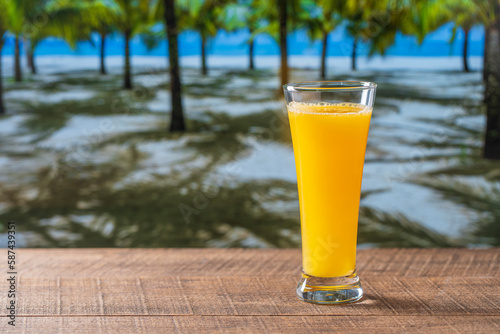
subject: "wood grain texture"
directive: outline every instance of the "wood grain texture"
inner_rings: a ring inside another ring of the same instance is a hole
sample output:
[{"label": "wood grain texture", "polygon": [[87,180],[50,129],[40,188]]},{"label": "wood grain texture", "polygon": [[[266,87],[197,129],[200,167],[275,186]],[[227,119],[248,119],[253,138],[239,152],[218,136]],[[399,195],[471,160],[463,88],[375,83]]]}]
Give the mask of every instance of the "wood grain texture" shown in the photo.
[{"label": "wood grain texture", "polygon": [[[18,249],[18,260],[22,262],[21,273],[28,277],[116,277],[144,275],[150,277],[177,276],[265,276],[297,275],[300,273],[301,255],[300,249],[121,249],[108,249]],[[483,277],[500,276],[500,250],[496,249],[471,250],[467,249],[370,249],[358,251],[357,262],[357,271],[364,276],[431,277]]]},{"label": "wood grain texture", "polygon": [[231,316],[221,317],[205,316],[197,317],[175,316],[109,316],[105,317],[28,317],[21,320],[19,331],[26,333],[48,334],[61,333],[81,334],[90,333],[114,333],[119,334],[130,333],[250,333],[352,333],[497,333],[500,329],[500,316],[470,316],[466,317],[458,316],[434,317],[408,316],[397,317],[389,316],[368,317],[364,316],[318,316],[314,317],[296,316]]},{"label": "wood grain texture", "polygon": [[[369,333],[389,332],[500,333],[500,250],[434,249],[384,249],[360,250],[358,256],[358,269],[365,292],[364,300],[355,304],[339,306],[314,305],[302,302],[294,295],[300,268],[300,250],[186,249],[19,249],[18,254],[18,325],[15,332],[30,333],[128,333],[202,333],[329,332],[346,332],[361,331]],[[6,327],[6,321],[1,321],[0,332],[11,332],[12,328]],[[7,295],[0,292],[0,306],[7,302]],[[3,292],[8,287],[3,279],[0,285]]]},{"label": "wood grain texture", "polygon": [[499,315],[500,305],[500,278],[376,278],[370,277],[363,279],[365,297],[359,303],[337,307],[321,306],[301,302],[295,295],[297,277],[292,276],[271,278],[249,277],[200,277],[132,278],[67,278],[47,279],[23,278],[19,285],[19,315],[41,316],[58,315],[215,315],[223,316],[234,315],[372,315]]}]

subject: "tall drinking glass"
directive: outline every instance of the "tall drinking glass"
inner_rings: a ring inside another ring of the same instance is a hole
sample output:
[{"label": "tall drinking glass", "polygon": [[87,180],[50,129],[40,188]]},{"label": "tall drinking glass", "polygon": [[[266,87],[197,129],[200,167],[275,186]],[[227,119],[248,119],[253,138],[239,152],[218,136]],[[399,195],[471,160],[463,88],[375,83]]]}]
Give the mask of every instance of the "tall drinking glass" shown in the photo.
[{"label": "tall drinking glass", "polygon": [[324,304],[334,304],[358,301],[364,294],[356,271],[356,249],[359,206],[364,160],[369,127],[375,95],[376,84],[369,82],[346,81],[316,82],[291,83],[284,86],[284,90],[291,130],[298,183],[300,209],[302,244],[302,277],[297,288],[299,298],[308,302]]}]

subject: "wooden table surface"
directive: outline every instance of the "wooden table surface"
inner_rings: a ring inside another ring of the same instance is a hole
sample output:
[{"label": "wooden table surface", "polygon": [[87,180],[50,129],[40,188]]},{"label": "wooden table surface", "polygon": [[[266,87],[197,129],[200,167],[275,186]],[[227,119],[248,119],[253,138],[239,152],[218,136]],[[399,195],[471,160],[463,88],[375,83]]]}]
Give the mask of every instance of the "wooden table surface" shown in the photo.
[{"label": "wooden table surface", "polygon": [[[382,249],[362,250],[358,252],[358,271],[366,294],[361,302],[342,306],[316,305],[303,302],[296,297],[295,290],[299,275],[301,255],[299,250],[199,249],[18,249],[17,324],[15,330],[7,324],[7,318],[1,317],[0,332],[45,333],[227,333],[235,332],[248,333],[283,332],[290,333],[319,332],[351,332],[378,333],[382,332],[463,333],[500,333],[500,249],[477,250],[457,249]],[[7,282],[2,278],[0,297],[0,304],[4,310],[7,302]]]}]

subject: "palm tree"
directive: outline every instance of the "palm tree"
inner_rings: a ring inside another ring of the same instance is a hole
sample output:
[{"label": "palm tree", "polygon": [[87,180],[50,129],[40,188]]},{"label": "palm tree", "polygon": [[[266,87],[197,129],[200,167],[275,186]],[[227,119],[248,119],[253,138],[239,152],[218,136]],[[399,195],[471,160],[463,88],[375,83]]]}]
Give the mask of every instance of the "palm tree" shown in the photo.
[{"label": "palm tree", "polygon": [[487,80],[489,68],[489,53],[486,51],[491,47],[492,39],[491,41],[493,27],[498,16],[495,12],[494,9],[498,0],[488,0],[484,1],[478,0],[473,0],[473,2],[476,6],[477,13],[482,25],[483,25],[485,30],[484,43],[483,66],[483,81],[486,82]]},{"label": "palm tree", "polygon": [[470,24],[470,22],[479,23],[483,24],[485,28],[485,40],[483,62],[483,80],[485,84],[484,97],[484,102],[486,106],[486,114],[487,118],[484,145],[483,156],[488,159],[500,160],[500,84],[500,44],[500,0],[473,0],[470,2],[462,0],[462,5],[467,6],[467,13],[462,13],[462,15],[470,14],[469,18],[465,17],[460,19]]},{"label": "palm tree", "polygon": [[14,76],[16,81],[22,81],[22,75],[20,55],[21,41],[23,37],[26,42],[28,63],[33,73],[36,73],[36,68],[34,62],[34,50],[37,44],[44,38],[50,34],[46,33],[50,31],[51,27],[55,22],[53,17],[58,9],[68,5],[69,0],[18,0],[13,2],[7,7],[8,17],[8,21],[9,31],[15,35],[15,52],[14,57],[15,61],[14,70]]},{"label": "palm tree", "polygon": [[[365,37],[364,32],[367,26],[368,18],[372,14],[375,0],[351,0],[349,1],[342,1],[339,5],[339,9],[341,16],[347,21],[346,30],[353,39],[352,43],[351,58],[351,70],[355,71],[357,68],[356,64],[358,44]],[[385,3],[386,1],[381,0],[380,3]],[[368,39],[372,37],[368,35]]]},{"label": "palm tree", "polygon": [[364,12],[360,11],[355,14],[350,16],[348,25],[347,30],[352,37],[353,37],[353,41],[351,55],[351,70],[356,72],[357,68],[356,62],[357,54],[358,42],[360,38],[361,29],[360,25],[364,22],[362,13]]},{"label": "palm tree", "polygon": [[22,80],[22,73],[20,57],[20,40],[21,38],[19,33],[16,33],[15,36],[14,67],[14,77],[16,82],[21,82]]},{"label": "palm tree", "polygon": [[[450,13],[450,8],[455,9],[457,4],[450,0],[444,3],[449,6],[447,7],[438,2],[439,9],[445,9],[435,11],[440,17],[434,20],[425,20],[428,22],[442,22],[442,17],[449,19],[456,16],[456,26],[465,21],[471,27],[471,22],[484,24],[485,30],[485,40],[483,62],[483,80],[485,84],[484,97],[484,102],[486,106],[486,126],[483,155],[487,159],[500,160],[500,85],[498,84],[500,81],[500,0],[472,0],[471,2],[464,0],[461,1],[462,10],[466,12],[454,13]],[[464,70],[467,65],[465,58],[466,56],[464,47]]]},{"label": "palm tree", "polygon": [[450,17],[446,9],[446,1],[452,1],[450,0],[410,0],[403,8],[400,27],[402,34],[414,35],[417,39],[419,44],[421,44],[428,33],[433,31],[450,21]]},{"label": "palm tree", "polygon": [[54,23],[53,16],[58,8],[67,4],[65,0],[20,0],[16,1],[11,1],[6,8],[7,17],[6,21],[10,32],[15,35],[14,72],[15,81],[22,81],[22,74],[20,54],[21,52],[21,40],[24,38],[27,48],[28,63],[31,68],[33,73],[36,73],[36,69],[33,56],[34,50],[37,44],[44,38],[49,35],[48,32]]},{"label": "palm tree", "polygon": [[[359,42],[367,42],[372,44],[370,55],[376,51],[383,53],[388,46],[394,42],[396,31],[394,28],[394,22],[390,23],[396,16],[391,14],[394,9],[390,0],[353,0],[341,2],[340,9],[342,17],[346,19],[347,23],[346,29],[349,35],[353,38],[351,56],[351,70],[356,71],[357,67],[356,62]],[[377,38],[380,39],[379,46],[372,42]],[[397,9],[401,6],[397,1]]]},{"label": "palm tree", "polygon": [[484,32],[484,44],[483,49],[484,47],[483,60],[483,82],[486,82],[487,76],[488,53],[486,51],[490,43],[490,39],[491,31],[490,27],[486,26],[485,25]]},{"label": "palm tree", "polygon": [[35,61],[35,50],[38,45],[41,41],[47,37],[52,36],[56,36],[61,37],[57,32],[52,29],[55,22],[54,18],[51,16],[55,15],[57,8],[51,6],[46,8],[46,15],[52,17],[51,20],[33,29],[31,29],[23,35],[28,35],[28,37],[24,39],[25,45],[25,49],[27,60],[28,66],[31,70],[32,75],[37,73],[37,69]]},{"label": "palm tree", "polygon": [[[95,12],[86,12],[89,3],[95,0],[80,1],[58,0],[37,1],[38,6],[36,10],[32,8],[28,13],[23,33],[26,43],[26,53],[29,66],[33,74],[37,74],[37,69],[35,59],[35,51],[39,43],[44,39],[50,36],[60,37],[64,39],[74,48],[77,42],[83,40],[90,40],[90,35],[91,31],[88,26],[87,19],[97,16]],[[40,20],[40,23],[36,23],[36,19]]]},{"label": "palm tree", "polygon": [[288,21],[288,17],[287,0],[278,0],[279,25],[279,38],[281,66],[280,77],[282,86],[288,83],[288,60],[287,37],[288,31],[287,27]]},{"label": "palm tree", "polygon": [[383,55],[390,46],[394,44],[398,30],[406,34],[415,35],[421,44],[427,33],[438,28],[444,22],[438,17],[442,16],[437,7],[441,6],[440,0],[410,0],[406,1],[396,0],[352,0],[350,1],[341,1],[340,11],[343,18],[347,19],[347,32],[353,37],[353,44],[351,54],[351,68],[354,72],[357,68],[356,63],[358,44],[360,42],[367,43],[369,48],[369,57],[377,53]]},{"label": "palm tree", "polygon": [[268,23],[258,28],[255,33],[267,33],[276,40],[280,48],[280,77],[281,85],[280,87],[288,82],[288,64],[287,35],[290,30],[296,28],[301,18],[299,14],[301,10],[300,0],[276,0],[272,1],[266,0],[256,0],[256,7],[259,8],[259,15]]},{"label": "palm tree", "polygon": [[198,32],[201,38],[201,58],[202,62],[201,71],[201,75],[207,75],[208,71],[206,58],[207,43],[209,39],[217,34],[218,30],[224,28],[225,22],[226,6],[229,4],[234,2],[234,0],[181,0],[178,7],[179,11],[179,26],[183,29],[192,29]]},{"label": "palm tree", "polygon": [[114,24],[118,30],[124,35],[124,89],[132,89],[131,67],[130,60],[130,41],[135,35],[147,31],[155,23],[151,21],[155,9],[153,0],[143,0],[139,1],[133,0],[113,0],[112,9],[116,14]]},{"label": "palm tree", "polygon": [[180,77],[178,46],[178,32],[175,8],[174,0],[164,0],[164,16],[167,33],[168,42],[170,82],[171,98],[171,115],[170,130],[171,132],[178,131],[185,131],[186,127],[185,126],[184,116],[182,102],[182,89]]},{"label": "palm tree", "polygon": [[304,8],[300,12],[301,17],[300,22],[304,25],[311,40],[321,39],[322,43],[321,62],[320,75],[323,80],[326,76],[326,62],[328,46],[328,37],[331,31],[332,31],[341,23],[342,19],[338,14],[340,1],[322,0],[324,1],[319,2],[319,7],[314,1],[310,2],[304,2]]},{"label": "palm tree", "polygon": [[247,9],[245,13],[245,21],[250,34],[248,42],[249,48],[249,70],[253,70],[255,68],[254,61],[254,47],[256,34],[256,30],[258,29],[261,18],[258,11],[256,7],[256,0],[250,0],[246,7]]},{"label": "palm tree", "polygon": [[[112,32],[115,28],[114,24],[119,20],[119,7],[110,0],[82,0],[78,1],[60,0],[54,0],[46,10],[51,19],[41,30],[46,35],[61,37],[74,49],[79,41],[87,41],[92,42],[92,33],[98,33],[100,40],[99,46],[100,52],[100,74],[107,74],[105,64],[105,42],[106,36]],[[32,43],[31,51],[35,49],[37,43]]]},{"label": "palm tree", "polygon": [[28,66],[31,70],[32,75],[37,73],[37,68],[35,62],[34,56],[34,52],[36,45],[44,38],[35,38],[35,40],[32,36],[32,38],[25,40],[26,46],[25,50],[26,54]]},{"label": "palm tree", "polygon": [[224,19],[224,24],[223,29],[228,32],[232,32],[241,29],[248,29],[250,35],[247,42],[249,46],[249,70],[254,70],[254,40],[256,35],[256,30],[258,29],[261,18],[260,12],[257,4],[258,0],[240,0],[233,4],[229,4],[226,8]]},{"label": "palm tree", "polygon": [[[487,45],[485,45],[485,57],[487,57],[485,86],[484,99],[486,106],[487,121],[486,128],[484,148],[484,158],[499,160],[500,158],[500,64],[500,0],[490,0],[487,2],[489,10],[482,11],[482,15],[487,21],[486,27],[489,36]],[[485,1],[476,0],[478,4],[484,6]]]},{"label": "palm tree", "polygon": [[7,12],[7,25],[9,30],[14,36],[14,77],[16,82],[22,81],[22,73],[20,55],[20,41],[26,21],[26,1],[17,1],[15,2],[10,2],[6,8]]},{"label": "palm tree", "polygon": [[456,37],[456,33],[459,27],[463,30],[464,34],[463,50],[462,54],[463,70],[465,72],[469,72],[469,68],[467,55],[468,55],[469,32],[474,25],[481,23],[480,8],[471,0],[449,0],[445,7],[450,20],[451,20],[455,23],[452,36],[450,43],[454,41]]},{"label": "palm tree", "polygon": [[[182,89],[180,71],[178,45],[178,39],[179,29],[178,20],[179,10],[175,5],[175,0],[162,0],[157,2],[154,11],[154,19],[163,21],[165,26],[165,31],[160,31],[152,36],[146,36],[152,45],[158,41],[158,37],[163,38],[167,37],[170,81],[171,105],[171,116],[169,130],[171,132],[182,132],[186,130],[182,100]],[[153,37],[153,41],[148,37]]]},{"label": "palm tree", "polygon": [[36,74],[36,69],[33,65],[34,61],[34,56],[33,52],[31,48],[31,41],[28,39],[26,39],[25,42],[25,51],[27,64],[30,69],[32,74]]},{"label": "palm tree", "polygon": [[103,0],[88,0],[83,3],[84,7],[79,9],[82,16],[83,22],[91,32],[97,32],[100,39],[99,47],[100,63],[100,74],[104,75],[107,74],[105,63],[105,54],[106,38],[114,29],[114,22],[118,21],[118,11],[116,7],[110,5],[109,1]]}]

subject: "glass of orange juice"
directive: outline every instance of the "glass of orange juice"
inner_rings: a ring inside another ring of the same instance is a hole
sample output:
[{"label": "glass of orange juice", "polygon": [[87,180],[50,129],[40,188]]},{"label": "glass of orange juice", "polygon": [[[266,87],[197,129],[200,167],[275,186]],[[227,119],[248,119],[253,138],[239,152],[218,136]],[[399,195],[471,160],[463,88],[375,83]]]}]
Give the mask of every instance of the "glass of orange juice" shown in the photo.
[{"label": "glass of orange juice", "polygon": [[356,273],[356,246],[360,196],[365,153],[376,88],[376,84],[370,82],[350,81],[325,81],[317,82],[290,83],[284,86],[284,90],[291,130],[298,183],[300,210],[302,245],[302,277],[297,288],[297,295],[304,301],[322,304],[333,304],[353,302],[362,298],[363,292],[359,278]]}]

